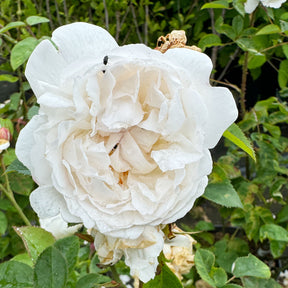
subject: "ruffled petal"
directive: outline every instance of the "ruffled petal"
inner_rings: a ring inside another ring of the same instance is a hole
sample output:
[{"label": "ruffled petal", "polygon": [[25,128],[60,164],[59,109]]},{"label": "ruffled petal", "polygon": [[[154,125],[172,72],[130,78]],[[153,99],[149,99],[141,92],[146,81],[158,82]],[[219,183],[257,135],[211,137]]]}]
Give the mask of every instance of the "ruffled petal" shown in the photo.
[{"label": "ruffled petal", "polygon": [[[82,63],[86,56],[87,57],[97,59],[97,63],[103,63],[103,57],[112,49],[118,46],[115,40],[107,31],[100,27],[86,23],[74,23],[62,26],[61,26],[52,33],[52,42],[48,40],[42,41],[36,48],[31,55],[26,66],[25,74],[36,96],[38,97],[46,90],[41,87],[41,82],[45,82],[54,85],[59,86],[63,70],[73,62],[82,59]],[[52,43],[53,43],[57,46],[55,47]],[[91,66],[91,59],[89,62]]]},{"label": "ruffled petal", "polygon": [[[164,54],[170,61],[179,66],[180,73],[183,67],[191,78],[187,78],[183,75],[184,79],[191,80],[189,84],[192,89],[197,91],[201,95],[201,99],[205,104],[207,111],[207,121],[205,129],[206,137],[205,143],[207,148],[213,148],[218,142],[224,131],[237,119],[238,113],[235,101],[231,93],[227,88],[217,87],[211,87],[209,80],[212,68],[212,63],[210,58],[205,54],[190,49],[177,48],[169,50]],[[186,101],[189,101],[189,97],[185,97]]]}]

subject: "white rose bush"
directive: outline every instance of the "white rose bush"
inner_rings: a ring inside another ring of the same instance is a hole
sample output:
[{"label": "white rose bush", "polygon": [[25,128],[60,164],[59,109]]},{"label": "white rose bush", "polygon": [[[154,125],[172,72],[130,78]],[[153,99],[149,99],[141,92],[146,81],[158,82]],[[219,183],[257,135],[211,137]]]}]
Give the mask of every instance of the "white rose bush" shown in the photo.
[{"label": "white rose bush", "polygon": [[83,223],[86,228],[96,231],[95,246],[103,263],[108,264],[115,263],[125,254],[125,263],[130,267],[132,275],[145,282],[153,278],[158,264],[157,258],[162,250],[164,243],[163,225],[175,222],[191,209],[195,200],[202,195],[207,184],[207,175],[211,172],[212,162],[209,150],[215,146],[223,133],[236,119],[238,114],[233,96],[227,88],[213,87],[208,83],[212,67],[211,60],[203,53],[187,49],[172,49],[163,54],[140,44],[118,46],[113,38],[102,28],[87,23],[74,23],[57,29],[53,32],[51,40],[44,40],[36,47],[27,63],[25,74],[40,104],[39,114],[33,117],[19,135],[16,147],[16,156],[31,172],[33,179],[40,186],[30,194],[31,205],[41,219],[60,215],[67,223]]},{"label": "white rose bush", "polygon": [[0,288],[101,288],[105,287],[164,288],[204,287],[223,288],[259,287],[281,288],[287,262],[286,251],[288,242],[287,217],[287,159],[288,143],[286,130],[288,122],[287,94],[288,78],[288,25],[287,0],[183,1],[91,1],[40,1],[33,5],[27,0],[15,4],[10,1],[1,2],[0,39],[0,236]]}]

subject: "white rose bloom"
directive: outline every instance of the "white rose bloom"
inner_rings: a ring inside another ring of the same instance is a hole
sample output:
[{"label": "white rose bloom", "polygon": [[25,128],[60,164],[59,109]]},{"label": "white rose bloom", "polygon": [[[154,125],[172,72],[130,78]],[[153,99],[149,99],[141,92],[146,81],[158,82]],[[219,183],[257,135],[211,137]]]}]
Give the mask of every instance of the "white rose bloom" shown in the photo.
[{"label": "white rose bloom", "polygon": [[[164,237],[157,227],[161,224],[171,223],[182,217],[191,209],[196,198],[202,195],[207,184],[207,175],[211,172],[212,162],[209,149],[215,146],[222,134],[237,118],[237,109],[231,93],[225,88],[210,86],[209,81],[212,66],[210,58],[203,53],[183,48],[170,49],[164,54],[140,44],[119,47],[110,34],[102,28],[87,23],[74,23],[59,28],[52,33],[52,41],[44,40],[36,47],[27,64],[26,75],[40,105],[39,115],[34,116],[20,133],[16,147],[16,153],[20,161],[30,169],[34,180],[39,186],[30,196],[31,205],[41,219],[61,215],[66,222],[83,223],[88,228],[92,228],[107,237],[136,240],[140,237],[150,239],[153,232],[156,240]],[[137,265],[133,259],[126,259],[126,264]],[[142,279],[154,278],[150,271],[149,276]],[[162,250],[157,248],[157,254]]]},{"label": "white rose bloom", "polygon": [[285,0],[247,0],[244,4],[245,12],[247,13],[251,13],[255,10],[259,3],[260,1],[264,6],[268,7],[275,8],[280,8],[283,3],[287,1]]}]

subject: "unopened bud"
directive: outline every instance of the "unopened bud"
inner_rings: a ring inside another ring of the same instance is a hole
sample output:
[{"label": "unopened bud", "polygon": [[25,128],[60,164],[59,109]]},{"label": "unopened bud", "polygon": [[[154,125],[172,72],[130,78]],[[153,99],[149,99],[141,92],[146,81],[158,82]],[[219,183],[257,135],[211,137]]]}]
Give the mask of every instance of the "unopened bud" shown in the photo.
[{"label": "unopened bud", "polygon": [[11,139],[11,134],[8,128],[3,127],[1,128],[0,129],[0,139],[7,140],[9,142]]}]

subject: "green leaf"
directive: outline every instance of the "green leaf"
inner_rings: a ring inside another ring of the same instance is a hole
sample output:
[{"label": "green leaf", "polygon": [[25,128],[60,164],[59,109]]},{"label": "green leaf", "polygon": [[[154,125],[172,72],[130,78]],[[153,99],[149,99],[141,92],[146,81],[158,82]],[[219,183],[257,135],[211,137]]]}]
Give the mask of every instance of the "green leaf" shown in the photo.
[{"label": "green leaf", "polygon": [[208,3],[204,4],[201,8],[201,10],[204,9],[212,8],[216,9],[219,8],[226,9],[224,8],[229,8],[229,4],[228,1],[222,0],[218,0],[220,1],[215,1]]},{"label": "green leaf", "polygon": [[33,267],[33,263],[31,259],[31,258],[28,253],[21,253],[23,254],[19,254],[12,258],[11,261],[15,261],[23,263],[30,266],[31,267]]},{"label": "green leaf", "polygon": [[278,74],[278,81],[279,85],[282,89],[286,87],[288,82],[288,60],[284,60],[282,61],[281,61]]},{"label": "green leaf", "polygon": [[281,31],[285,33],[286,32],[288,31],[288,22],[286,21],[280,20],[280,23]]},{"label": "green leaf", "polygon": [[11,163],[6,170],[6,173],[11,172],[17,172],[24,175],[28,175],[31,176],[31,173],[29,169],[25,166],[17,159]]},{"label": "green leaf", "polygon": [[31,120],[33,116],[37,115],[39,110],[39,106],[33,105],[35,106],[32,106],[29,110],[27,114],[28,119]]},{"label": "green leaf", "polygon": [[53,245],[55,241],[55,239],[50,232],[48,232],[43,229],[39,227],[27,226],[23,226],[25,227],[18,227],[14,228],[16,232],[21,238],[22,239],[27,250],[32,260],[34,264],[41,252],[49,246]]},{"label": "green leaf", "polygon": [[37,260],[34,271],[34,288],[65,288],[66,286],[67,276],[68,272],[66,260],[65,259],[61,252],[58,251],[55,247],[51,246],[44,250]]},{"label": "green leaf", "polygon": [[272,254],[274,258],[279,258],[284,252],[287,246],[287,242],[281,241],[270,240],[270,248],[271,254]]},{"label": "green leaf", "polygon": [[8,176],[11,187],[11,188],[15,193],[26,196],[29,196],[32,191],[35,187],[35,184],[32,178],[29,176],[16,173],[9,173]]},{"label": "green leaf", "polygon": [[0,33],[2,33],[6,32],[11,29],[14,28],[26,26],[26,24],[24,22],[20,21],[14,21],[16,22],[11,22],[2,28],[0,29]]},{"label": "green leaf", "polygon": [[211,277],[210,274],[211,270],[214,265],[215,261],[215,257],[213,253],[207,250],[203,249],[199,248],[201,249],[197,249],[195,256],[195,265],[198,273],[203,280],[214,287],[215,287],[215,283]]},{"label": "green leaf", "polygon": [[198,47],[202,49],[203,51],[207,48],[215,46],[218,46],[222,44],[219,36],[214,34],[207,34],[201,38],[198,44]]},{"label": "green leaf", "polygon": [[95,253],[90,263],[89,268],[89,272],[92,273],[98,273],[102,270],[96,265],[100,263],[97,253]]},{"label": "green leaf", "polygon": [[79,279],[77,283],[75,288],[94,288],[95,286],[95,284],[101,284],[106,283],[111,281],[112,280],[108,277],[100,274],[91,273],[89,274],[84,276]]},{"label": "green leaf", "polygon": [[170,270],[166,264],[163,264],[162,269],[160,274],[155,276],[155,278],[146,283],[144,283],[143,288],[156,288],[154,287],[161,288],[181,288],[183,287],[181,283],[175,274]]},{"label": "green leaf", "polygon": [[269,267],[255,256],[251,254],[250,254],[246,257],[241,257],[237,258],[234,264],[234,268],[232,272],[234,276],[239,277],[250,276],[262,278],[267,278],[267,279],[271,277],[271,273]]},{"label": "green leaf", "polygon": [[0,199],[0,209],[6,211],[17,212],[17,210],[15,208],[8,199]]},{"label": "green leaf", "polygon": [[243,288],[243,287],[236,284],[228,284],[222,287],[220,288]]},{"label": "green leaf", "polygon": [[239,36],[243,30],[244,26],[244,20],[242,16],[238,15],[239,16],[234,17],[232,21],[232,27],[235,32],[237,36]]},{"label": "green leaf", "polygon": [[259,54],[249,53],[248,64],[248,68],[251,69],[255,69],[261,67],[266,61],[266,56],[264,55]]},{"label": "green leaf", "polygon": [[242,17],[245,17],[245,13],[244,4],[242,0],[233,0],[233,6]]},{"label": "green leaf", "polygon": [[284,54],[287,59],[288,59],[288,45],[283,45],[282,48]]},{"label": "green leaf", "polygon": [[236,207],[243,208],[242,202],[241,201],[237,193],[232,185],[228,179],[227,179],[222,182],[216,183],[210,183],[206,188],[203,197],[218,204],[222,205],[226,207]]},{"label": "green leaf", "polygon": [[14,148],[8,148],[5,152],[3,156],[3,161],[5,166],[6,166],[10,165],[14,160],[15,162],[16,157],[15,150]]},{"label": "green leaf", "polygon": [[1,211],[0,212],[0,236],[4,234],[5,234],[6,231],[8,226],[8,223],[6,215]]},{"label": "green leaf", "polygon": [[0,81],[6,81],[12,83],[17,82],[19,78],[15,76],[8,74],[1,74],[0,77]]},{"label": "green leaf", "polygon": [[[283,223],[287,221],[288,221],[288,205],[287,205],[283,207],[278,214],[276,220],[277,223]],[[285,181],[287,181],[286,178]]]},{"label": "green leaf", "polygon": [[9,110],[12,111],[17,111],[18,107],[20,103],[21,93],[19,92],[17,93],[13,93],[10,97],[10,101]]},{"label": "green leaf", "polygon": [[26,23],[31,26],[34,25],[42,23],[45,23],[51,21],[48,18],[39,16],[28,16],[30,17],[26,18]]},{"label": "green leaf", "polygon": [[283,287],[279,284],[273,279],[263,279],[252,277],[246,277],[241,279],[245,288],[252,288],[250,287],[257,288],[281,288]]},{"label": "green leaf", "polygon": [[237,146],[247,153],[255,162],[256,160],[255,153],[253,148],[252,148],[251,144],[242,131],[234,122],[223,134],[223,136],[232,142]]},{"label": "green leaf", "polygon": [[257,35],[264,35],[277,33],[281,33],[281,30],[279,26],[274,24],[270,24],[268,25],[267,25],[260,29],[256,34]]},{"label": "green leaf", "polygon": [[215,229],[214,225],[210,222],[204,221],[200,221],[194,226],[196,227],[192,230],[197,231],[210,231]]},{"label": "green leaf", "polygon": [[31,267],[23,263],[18,262],[14,261],[8,261],[1,264],[0,265],[0,288],[24,288],[33,287],[33,271]]},{"label": "green leaf", "polygon": [[15,70],[21,65],[28,59],[32,52],[38,44],[38,40],[32,37],[28,37],[21,41],[16,44],[13,48],[11,52],[10,62],[11,64],[12,69]]},{"label": "green leaf", "polygon": [[213,279],[216,287],[222,287],[227,281],[227,275],[224,269],[220,267],[221,268],[216,267],[212,267],[212,268],[209,274]]},{"label": "green leaf", "polygon": [[234,30],[232,26],[223,23],[223,19],[224,18],[220,17],[216,20],[215,27],[217,32],[221,34],[225,34],[228,37],[233,40],[236,38],[236,35]]},{"label": "green leaf", "polygon": [[249,247],[246,241],[243,240],[239,238],[228,239],[224,238],[216,242],[214,246],[214,251],[216,259],[216,263],[226,271],[226,272],[231,273],[232,266],[236,259],[241,256],[245,256],[249,254]]},{"label": "green leaf", "polygon": [[58,249],[63,255],[66,259],[67,261],[69,274],[73,269],[76,264],[78,258],[78,254],[80,246],[78,237],[74,236],[70,236],[59,240],[54,243],[54,247]]},{"label": "green leaf", "polygon": [[278,225],[274,224],[265,224],[260,227],[260,239],[262,242],[265,238],[266,239],[278,241],[283,241],[288,242],[288,231],[282,227]]}]

